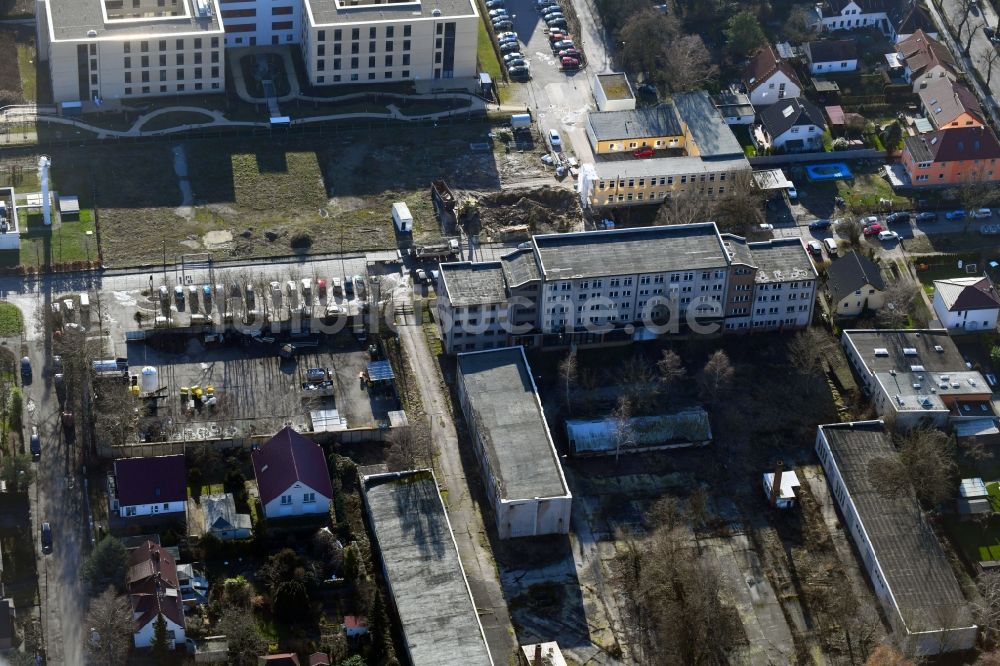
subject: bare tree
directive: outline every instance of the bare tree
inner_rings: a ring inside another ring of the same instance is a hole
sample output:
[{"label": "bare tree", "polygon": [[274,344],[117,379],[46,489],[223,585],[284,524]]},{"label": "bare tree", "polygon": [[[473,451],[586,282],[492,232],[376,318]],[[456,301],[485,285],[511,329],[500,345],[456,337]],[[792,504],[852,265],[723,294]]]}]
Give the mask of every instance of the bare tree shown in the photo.
[{"label": "bare tree", "polygon": [[663,42],[663,57],[668,66],[660,69],[663,82],[674,92],[706,88],[719,76],[719,70],[702,38],[697,35],[685,35],[676,39]]},{"label": "bare tree", "polygon": [[861,241],[863,237],[863,231],[861,223],[855,220],[845,219],[838,223],[835,228],[835,233],[846,241],[850,249],[858,249],[861,245]]},{"label": "bare tree", "polygon": [[106,664],[110,666],[125,665],[132,645],[133,624],[131,607],[126,597],[118,594],[112,586],[105,591],[91,601],[87,616],[89,630],[87,634],[87,649],[94,663]]},{"label": "bare tree", "polygon": [[715,220],[720,231],[744,235],[764,221],[764,198],[750,171],[742,171],[731,174],[726,191],[709,200],[710,211],[708,219]]},{"label": "bare tree", "polygon": [[635,445],[635,435],[632,423],[632,404],[627,396],[620,395],[616,407],[612,413],[615,425],[615,460],[617,461],[622,449],[628,449]]},{"label": "bare tree", "polygon": [[560,362],[559,367],[559,376],[564,388],[564,403],[568,413],[572,413],[571,387],[576,383],[578,370],[577,355],[575,348],[572,348]]},{"label": "bare tree", "polygon": [[665,225],[679,225],[702,221],[710,218],[710,206],[707,198],[689,191],[685,191],[662,203],[657,213],[656,224]]},{"label": "bare tree", "polygon": [[883,307],[877,312],[877,319],[882,326],[889,328],[897,328],[905,324],[910,318],[914,304],[919,295],[919,287],[906,277],[902,278],[892,283],[885,291]]},{"label": "bare tree", "polygon": [[630,69],[650,75],[660,72],[663,59],[663,44],[673,41],[680,33],[678,20],[671,15],[665,15],[651,7],[632,14],[621,27],[618,38],[622,46],[620,54],[623,65]]},{"label": "bare tree", "polygon": [[978,55],[976,59],[976,63],[981,72],[985,69],[985,82],[987,87],[990,87],[993,74],[993,68],[1000,57],[1000,50],[993,48],[989,48]]},{"label": "bare tree", "polygon": [[721,395],[731,387],[735,373],[728,356],[723,350],[717,350],[712,355],[698,376],[699,397],[709,404],[715,403]]},{"label": "bare tree", "polygon": [[429,431],[420,423],[392,429],[386,441],[390,445],[386,458],[386,462],[391,471],[399,471],[430,467],[433,462],[433,451]]},{"label": "bare tree", "polygon": [[785,38],[795,43],[801,43],[807,41],[812,38],[814,32],[810,15],[803,5],[795,5],[790,13],[788,18],[782,28]]},{"label": "bare tree", "polygon": [[914,662],[905,657],[897,648],[887,644],[884,644],[877,647],[870,657],[865,661],[865,666],[915,666]]},{"label": "bare tree", "polygon": [[986,645],[991,647],[996,646],[1000,637],[1000,570],[985,570],[978,576],[977,585],[980,595],[973,605],[977,625],[981,628],[983,641]]},{"label": "bare tree", "polygon": [[662,358],[657,364],[657,368],[659,372],[659,381],[664,390],[669,394],[677,388],[677,385],[685,380],[687,376],[687,371],[680,356],[672,350],[664,350]]},{"label": "bare tree", "polygon": [[228,644],[228,663],[237,666],[252,666],[257,664],[257,657],[267,649],[267,643],[259,633],[251,613],[247,613],[245,609],[233,607],[223,609],[218,625],[219,631],[226,635]]},{"label": "bare tree", "polygon": [[789,340],[788,351],[788,357],[793,368],[802,375],[815,375],[821,373],[824,367],[824,355],[829,352],[832,345],[831,338],[821,330],[814,327],[809,327],[797,333]]},{"label": "bare tree", "polygon": [[956,447],[954,439],[942,431],[930,428],[918,428],[897,433],[895,437],[899,455],[877,457],[869,462],[868,474],[873,484],[885,498],[892,498],[914,493],[921,502],[930,507],[936,507],[954,496],[957,490],[956,485],[957,464],[955,459]]}]

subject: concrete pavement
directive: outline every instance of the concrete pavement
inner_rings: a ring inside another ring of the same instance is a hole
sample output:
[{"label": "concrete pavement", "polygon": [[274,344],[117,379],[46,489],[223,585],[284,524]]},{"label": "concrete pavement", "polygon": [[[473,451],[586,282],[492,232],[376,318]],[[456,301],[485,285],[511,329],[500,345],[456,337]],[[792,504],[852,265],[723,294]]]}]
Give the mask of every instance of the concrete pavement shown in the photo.
[{"label": "concrete pavement", "polygon": [[[940,12],[933,2],[927,4],[932,17],[940,32],[940,36],[950,48],[957,59],[967,71],[977,70],[981,74],[983,83],[975,76],[968,77],[973,88],[992,118],[994,125],[1000,125],[997,101],[1000,97],[1000,57],[996,53],[997,46],[988,40],[982,29],[988,23],[992,28],[997,28],[997,16],[987,1],[979,3],[980,10],[977,15],[972,13],[962,26],[963,15],[968,11],[962,0],[942,0]],[[963,55],[963,46],[969,43],[969,57]],[[984,84],[989,77],[990,81],[988,88]]]}]

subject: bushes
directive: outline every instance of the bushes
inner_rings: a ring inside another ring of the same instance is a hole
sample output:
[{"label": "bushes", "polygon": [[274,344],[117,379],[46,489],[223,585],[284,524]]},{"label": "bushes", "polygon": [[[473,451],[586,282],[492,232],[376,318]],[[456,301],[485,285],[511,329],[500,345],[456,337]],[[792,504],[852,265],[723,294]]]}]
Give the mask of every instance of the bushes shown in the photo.
[{"label": "bushes", "polygon": [[303,231],[299,231],[292,236],[290,240],[290,246],[293,250],[300,251],[308,251],[313,244],[313,239],[310,233]]}]

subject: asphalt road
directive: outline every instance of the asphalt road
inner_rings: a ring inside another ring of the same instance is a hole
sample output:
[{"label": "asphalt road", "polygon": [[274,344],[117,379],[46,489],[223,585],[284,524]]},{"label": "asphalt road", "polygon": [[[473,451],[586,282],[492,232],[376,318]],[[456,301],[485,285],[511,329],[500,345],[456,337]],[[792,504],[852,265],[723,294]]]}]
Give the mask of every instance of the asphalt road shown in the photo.
[{"label": "asphalt road", "polygon": [[[987,25],[996,29],[998,25],[998,17],[987,0],[981,0],[977,11],[970,14],[962,26],[962,18],[965,11],[962,0],[942,0],[940,13],[932,3],[927,4],[937,23],[939,18],[945,18],[954,31],[945,37],[953,52],[966,69],[977,69],[981,74],[984,82],[990,79],[987,91],[974,78],[971,83],[996,122],[998,117],[996,100],[1000,99],[1000,54],[997,54],[997,45],[992,44],[981,29]],[[969,57],[963,56],[962,50],[969,43]],[[954,34],[955,40],[949,39]]]}]

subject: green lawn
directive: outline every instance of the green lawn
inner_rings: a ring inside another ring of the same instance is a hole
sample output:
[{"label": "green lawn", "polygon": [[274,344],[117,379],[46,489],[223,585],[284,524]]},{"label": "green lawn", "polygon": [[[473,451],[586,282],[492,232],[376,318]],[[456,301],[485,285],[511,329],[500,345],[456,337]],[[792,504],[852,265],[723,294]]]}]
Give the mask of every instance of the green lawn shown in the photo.
[{"label": "green lawn", "polygon": [[977,521],[961,521],[955,520],[947,524],[947,528],[952,535],[956,544],[966,555],[971,560],[977,562],[995,560],[1000,560],[1000,524],[993,519],[984,527],[980,527]]},{"label": "green lawn", "polygon": [[853,212],[869,212],[886,208],[879,203],[881,199],[891,200],[895,209],[903,209],[913,204],[909,199],[896,195],[887,181],[877,174],[855,173],[852,179],[836,181],[838,195],[845,199],[846,204]]},{"label": "green lawn", "polygon": [[500,64],[493,47],[492,40],[487,30],[483,21],[479,21],[477,52],[477,56],[480,66],[480,70],[488,73],[495,84],[499,84],[502,80],[502,72]]},{"label": "green lawn", "polygon": [[37,101],[37,76],[34,49],[29,44],[19,43],[17,46],[18,62],[22,88],[22,93],[26,102],[31,103]]},{"label": "green lawn", "polygon": [[19,334],[23,328],[23,317],[19,308],[11,303],[5,302],[0,302],[0,337],[8,337]]},{"label": "green lawn", "polygon": [[[201,486],[200,498],[212,494],[220,494],[225,492],[224,485],[220,483],[221,484],[206,484]],[[193,497],[192,490],[192,486],[188,485],[187,488],[187,496],[189,499]]]},{"label": "green lawn", "polygon": [[[0,253],[0,265],[11,266],[20,264],[39,267],[91,260],[97,260],[97,242],[93,220],[93,210],[82,208],[78,220],[63,221],[59,227],[55,229],[45,227],[41,213],[29,214],[21,223],[26,225],[26,232],[22,234],[20,252],[11,251]],[[93,232],[89,237],[87,231]]]}]

